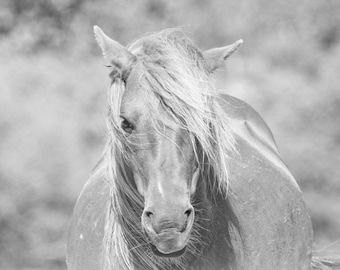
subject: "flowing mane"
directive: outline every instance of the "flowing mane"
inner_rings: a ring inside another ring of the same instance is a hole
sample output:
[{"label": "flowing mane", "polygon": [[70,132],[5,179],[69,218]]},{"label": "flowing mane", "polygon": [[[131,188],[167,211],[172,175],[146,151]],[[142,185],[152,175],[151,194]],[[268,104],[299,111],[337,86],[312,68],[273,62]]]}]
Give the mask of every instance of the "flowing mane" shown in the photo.
[{"label": "flowing mane", "polygon": [[[144,90],[146,95],[153,95],[157,96],[170,120],[189,132],[191,141],[204,181],[209,181],[213,188],[217,188],[222,196],[226,198],[228,191],[228,159],[236,153],[235,142],[226,117],[222,117],[222,110],[217,92],[206,68],[206,64],[200,51],[192,41],[180,29],[172,29],[144,36],[127,47],[142,64],[143,68],[139,78],[146,86]],[[140,223],[140,215],[143,209],[143,201],[129,180],[131,174],[126,167],[124,160],[131,157],[125,143],[127,138],[123,136],[120,124],[120,111],[122,98],[125,91],[126,81],[130,71],[118,72],[114,69],[110,75],[112,83],[108,93],[109,108],[108,112],[108,143],[104,154],[108,161],[107,181],[110,187],[110,202],[107,211],[104,244],[107,269],[110,269],[111,261],[118,261],[122,268],[133,269],[135,261],[154,270],[153,263],[151,259],[140,254],[138,247],[148,244],[141,238],[142,230]],[[163,127],[159,125],[157,120],[160,116],[159,110],[151,104],[144,104],[153,110],[154,124],[155,129],[161,131]],[[175,263],[180,270],[183,258],[177,259],[163,259],[165,267],[168,262]],[[191,251],[194,255],[196,250]]]}]

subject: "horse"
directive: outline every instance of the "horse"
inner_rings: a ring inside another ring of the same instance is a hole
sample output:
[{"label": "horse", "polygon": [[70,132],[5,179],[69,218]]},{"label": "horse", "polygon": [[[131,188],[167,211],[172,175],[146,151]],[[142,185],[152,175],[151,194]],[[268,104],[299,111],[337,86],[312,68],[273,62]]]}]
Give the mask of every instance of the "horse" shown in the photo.
[{"label": "horse", "polygon": [[99,27],[94,26],[95,37],[105,59],[109,63],[111,83],[108,92],[107,142],[102,156],[80,194],[75,207],[68,235],[67,252],[68,270],[165,269],[200,269],[204,270],[239,269],[290,269],[306,270],[311,269],[340,269],[338,264],[324,260],[312,259],[312,224],[300,188],[281,158],[272,133],[260,115],[249,105],[216,89],[211,74],[222,65],[242,44],[240,40],[228,46],[202,51],[181,29],[167,29],[160,32],[148,34],[125,47],[107,36]]}]

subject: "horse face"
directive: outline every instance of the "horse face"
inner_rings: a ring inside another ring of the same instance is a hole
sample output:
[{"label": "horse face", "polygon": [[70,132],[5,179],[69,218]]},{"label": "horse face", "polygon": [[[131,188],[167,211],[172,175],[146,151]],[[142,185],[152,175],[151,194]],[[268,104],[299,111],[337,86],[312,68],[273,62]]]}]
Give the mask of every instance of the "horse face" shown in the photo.
[{"label": "horse face", "polygon": [[[143,228],[150,239],[153,252],[159,256],[178,256],[184,253],[186,245],[189,239],[194,219],[194,210],[191,204],[191,198],[195,191],[198,175],[195,156],[189,134],[174,123],[161,107],[160,100],[153,94],[144,92],[133,70],[127,82],[121,108],[122,127],[127,133],[129,144],[133,157],[129,164],[132,169],[137,190],[144,197],[144,209],[141,219]],[[151,107],[157,109],[160,114],[156,118]],[[155,123],[162,128],[155,128]]]}]

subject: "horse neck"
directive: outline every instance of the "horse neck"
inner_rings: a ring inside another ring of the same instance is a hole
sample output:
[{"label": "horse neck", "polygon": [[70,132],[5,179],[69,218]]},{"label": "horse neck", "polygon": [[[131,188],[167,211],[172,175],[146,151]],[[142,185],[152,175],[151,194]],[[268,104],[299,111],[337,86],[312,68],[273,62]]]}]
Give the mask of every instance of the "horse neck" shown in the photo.
[{"label": "horse neck", "polygon": [[235,256],[232,244],[232,232],[240,233],[238,221],[234,213],[230,203],[226,195],[219,190],[216,181],[213,176],[213,173],[206,175],[199,181],[201,186],[198,190],[198,196],[202,203],[203,209],[198,211],[203,216],[202,219],[206,219],[207,222],[205,223],[206,229],[201,231],[201,236],[206,242],[205,248],[202,251],[202,255],[203,261],[199,262],[202,266],[202,269],[235,269],[233,268],[235,261]]}]

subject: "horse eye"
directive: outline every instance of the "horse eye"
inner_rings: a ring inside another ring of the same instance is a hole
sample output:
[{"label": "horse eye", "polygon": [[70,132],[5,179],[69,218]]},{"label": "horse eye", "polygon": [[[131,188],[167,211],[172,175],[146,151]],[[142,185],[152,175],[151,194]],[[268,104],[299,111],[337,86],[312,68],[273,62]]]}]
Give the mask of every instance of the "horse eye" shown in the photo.
[{"label": "horse eye", "polygon": [[134,126],[128,121],[124,118],[122,118],[121,127],[124,131],[125,132],[128,134],[131,134],[134,129]]}]

